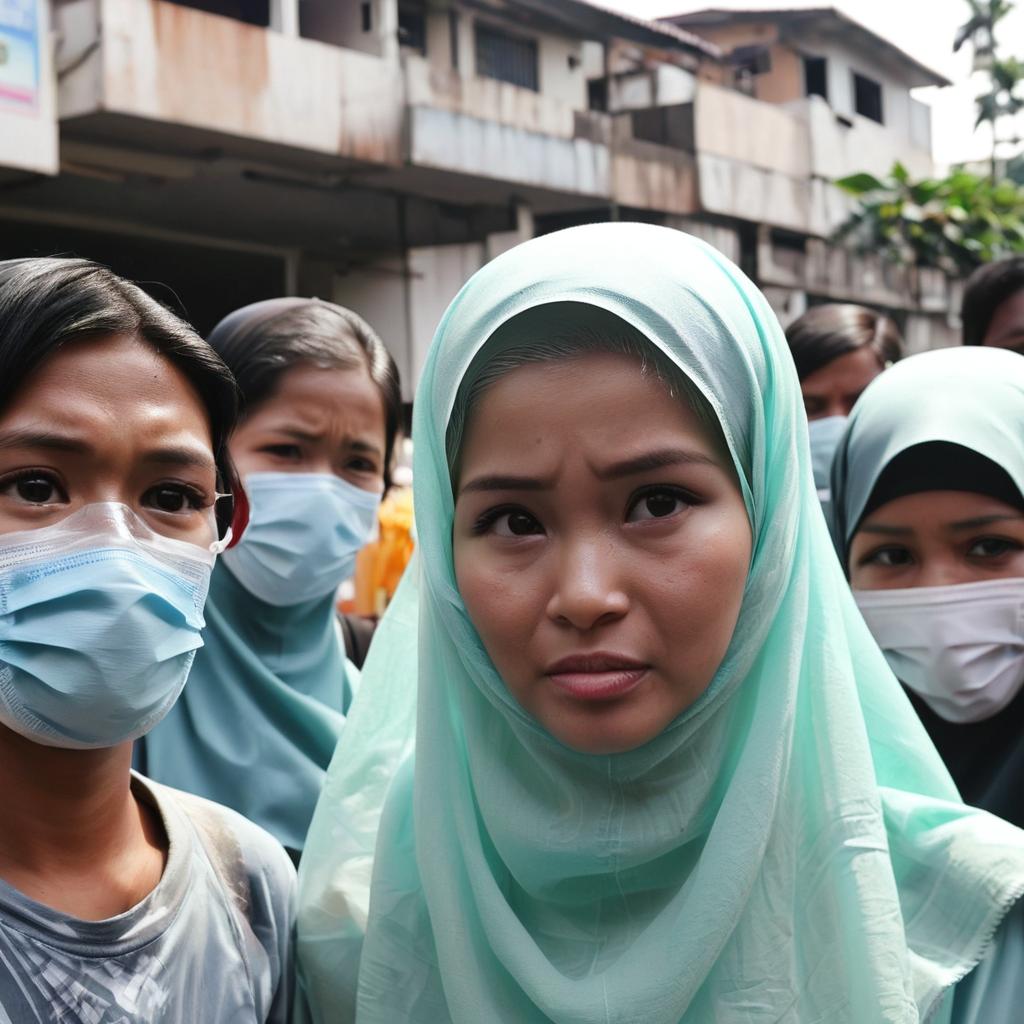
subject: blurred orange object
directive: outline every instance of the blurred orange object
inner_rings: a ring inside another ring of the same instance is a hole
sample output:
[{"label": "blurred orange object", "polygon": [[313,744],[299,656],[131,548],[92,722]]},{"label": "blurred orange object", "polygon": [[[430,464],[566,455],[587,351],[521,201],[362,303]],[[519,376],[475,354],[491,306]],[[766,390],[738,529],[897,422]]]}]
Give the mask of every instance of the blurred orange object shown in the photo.
[{"label": "blurred orange object", "polygon": [[379,516],[379,538],[365,547],[357,558],[355,577],[355,598],[350,610],[360,615],[377,616],[382,614],[393,596],[414,548],[413,529],[413,500],[411,487],[393,487],[381,505]]}]

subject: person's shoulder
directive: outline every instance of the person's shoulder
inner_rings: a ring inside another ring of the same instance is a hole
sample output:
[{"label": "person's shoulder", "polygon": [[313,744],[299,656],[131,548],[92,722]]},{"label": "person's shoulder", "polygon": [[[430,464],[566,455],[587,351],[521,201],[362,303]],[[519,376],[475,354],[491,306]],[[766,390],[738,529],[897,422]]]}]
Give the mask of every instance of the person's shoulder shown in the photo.
[{"label": "person's shoulder", "polygon": [[284,848],[270,833],[234,810],[204,798],[145,779],[141,780],[161,803],[171,805],[191,823],[215,871],[236,898],[244,892],[250,901],[268,895],[277,908],[290,914],[294,898],[296,875],[294,865]]}]

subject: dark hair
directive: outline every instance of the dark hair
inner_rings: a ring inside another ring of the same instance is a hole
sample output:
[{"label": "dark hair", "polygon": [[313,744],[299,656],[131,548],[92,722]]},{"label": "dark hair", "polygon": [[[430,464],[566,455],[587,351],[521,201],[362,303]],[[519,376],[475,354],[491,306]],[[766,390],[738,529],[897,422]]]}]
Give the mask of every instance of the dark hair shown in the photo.
[{"label": "dark hair", "polygon": [[1011,257],[979,267],[970,277],[966,284],[961,307],[962,335],[963,345],[982,345],[996,310],[1008,299],[1018,292],[1024,290],[1024,257]]},{"label": "dark hair", "polygon": [[[85,259],[49,257],[0,261],[0,410],[7,406],[30,373],[68,343],[106,335],[129,335],[143,339],[183,373],[198,393],[210,421],[213,449],[220,477],[217,485],[237,496],[236,477],[226,446],[236,421],[238,402],[237,388],[226,365],[192,328],[135,285],[121,278],[108,269]],[[222,532],[233,520],[229,502],[218,504],[218,522]]]},{"label": "dark hair", "polygon": [[785,334],[801,381],[837,358],[864,347],[871,348],[883,367],[898,361],[902,355],[902,339],[896,323],[885,314],[855,304],[826,304],[813,307],[792,323]]},{"label": "dark hair", "polygon": [[233,371],[242,395],[242,416],[247,415],[273,394],[283,374],[295,366],[304,364],[330,368],[365,368],[383,398],[386,425],[384,463],[385,488],[390,487],[393,456],[402,416],[402,402],[399,376],[395,362],[377,334],[361,317],[346,308],[316,299],[282,298],[255,303],[233,312],[216,325],[209,338],[210,343]]}]

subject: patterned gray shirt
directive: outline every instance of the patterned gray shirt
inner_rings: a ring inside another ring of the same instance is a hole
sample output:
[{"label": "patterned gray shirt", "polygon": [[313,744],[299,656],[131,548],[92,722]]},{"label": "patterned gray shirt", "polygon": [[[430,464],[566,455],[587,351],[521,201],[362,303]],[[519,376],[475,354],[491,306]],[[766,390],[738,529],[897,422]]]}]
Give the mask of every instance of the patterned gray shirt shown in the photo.
[{"label": "patterned gray shirt", "polygon": [[164,876],[150,895],[130,911],[105,921],[81,921],[36,903],[0,880],[0,1024],[285,1024],[293,994],[291,948],[295,882],[294,868],[281,847],[270,835],[229,809],[133,776],[133,791],[160,814],[170,842]]}]

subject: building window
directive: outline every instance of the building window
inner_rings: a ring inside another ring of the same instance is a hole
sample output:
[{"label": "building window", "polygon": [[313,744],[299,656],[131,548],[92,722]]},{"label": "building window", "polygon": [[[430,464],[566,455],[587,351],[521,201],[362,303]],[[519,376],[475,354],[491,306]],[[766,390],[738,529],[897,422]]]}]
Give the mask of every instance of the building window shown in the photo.
[{"label": "building window", "polygon": [[538,46],[535,40],[509,34],[494,27],[478,22],[475,27],[476,71],[478,75],[503,81],[539,92]]},{"label": "building window", "polygon": [[366,33],[371,31],[373,22],[372,15],[372,2],[363,2],[360,6],[362,32]]},{"label": "building window", "polygon": [[854,72],[854,104],[856,113],[880,123],[884,123],[883,114],[882,89],[880,83]]},{"label": "building window", "polygon": [[427,27],[425,3],[421,0],[400,0],[398,7],[398,34],[400,45],[405,48],[413,50],[425,55],[427,50]]},{"label": "building window", "polygon": [[179,5],[184,6],[258,26],[268,27],[270,23],[270,0],[175,0]]},{"label": "building window", "polygon": [[819,96],[828,101],[827,62],[825,58],[804,56],[803,60],[804,70],[805,96]]}]

